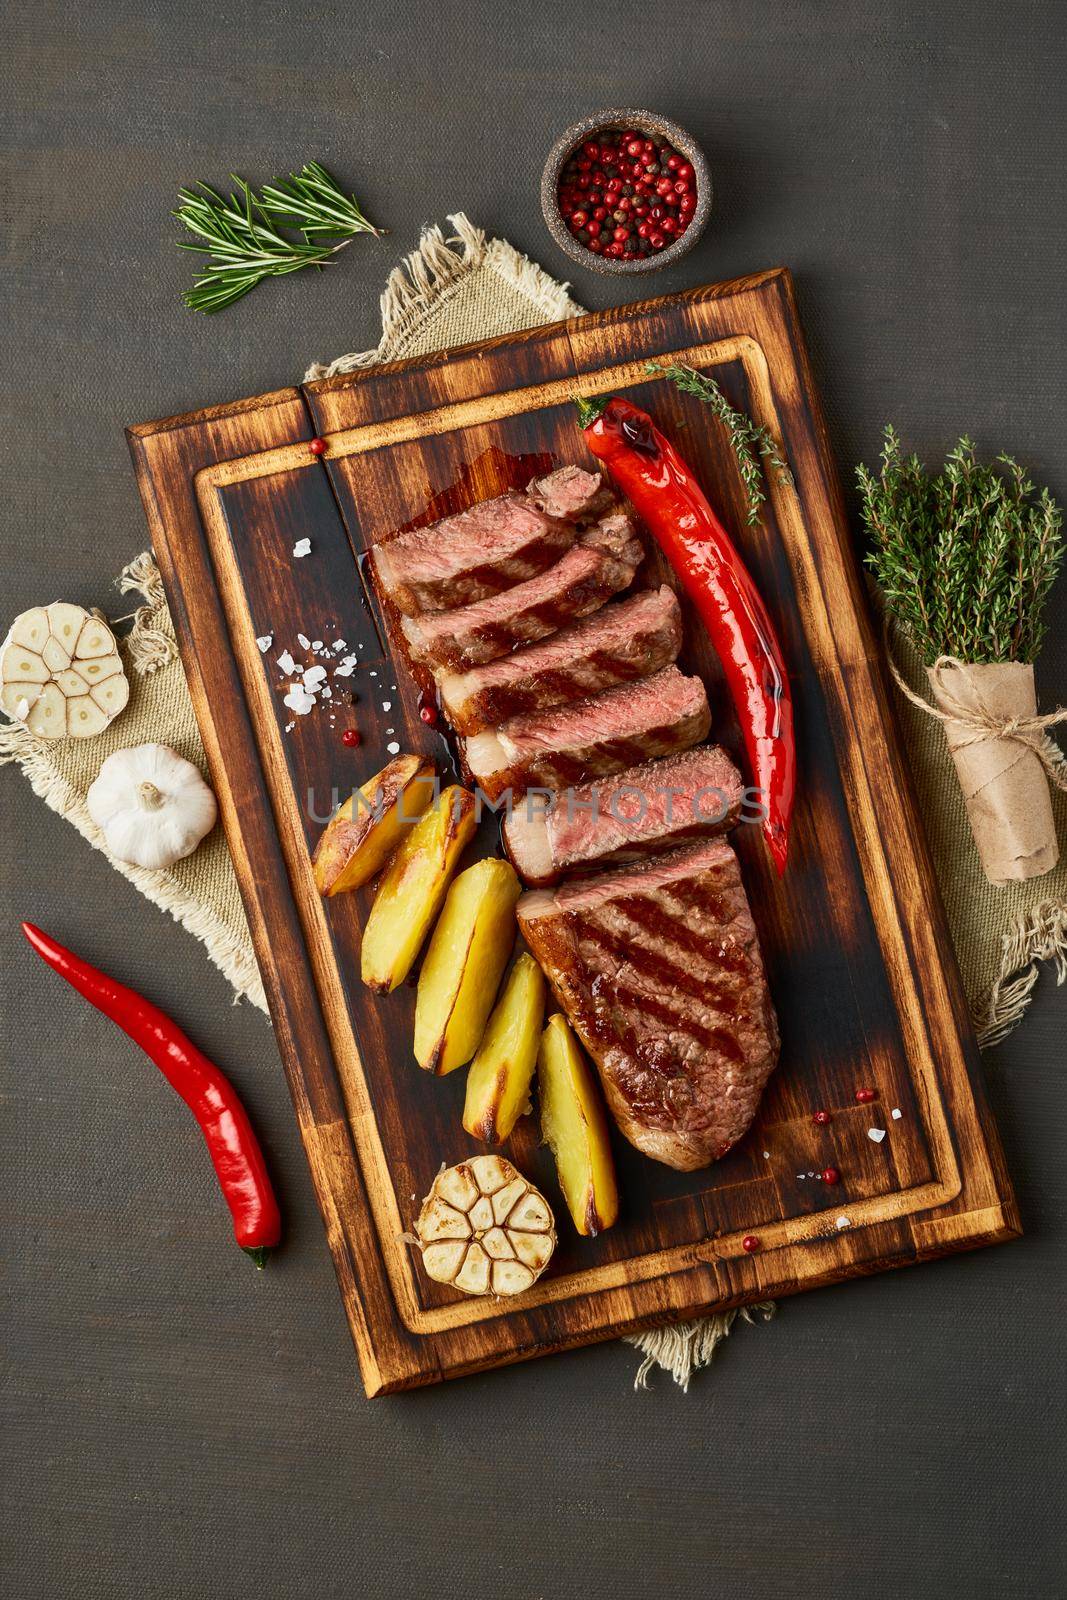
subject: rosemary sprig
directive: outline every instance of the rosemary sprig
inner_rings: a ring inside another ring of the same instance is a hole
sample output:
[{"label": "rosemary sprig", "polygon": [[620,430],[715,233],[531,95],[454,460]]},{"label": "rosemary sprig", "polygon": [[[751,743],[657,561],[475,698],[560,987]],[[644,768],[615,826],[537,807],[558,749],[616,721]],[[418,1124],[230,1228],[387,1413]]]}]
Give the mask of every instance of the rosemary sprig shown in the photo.
[{"label": "rosemary sprig", "polygon": [[888,612],[916,645],[927,665],[946,653],[970,663],[1033,662],[1046,632],[1043,609],[1063,556],[1062,515],[1046,488],[1039,492],[1018,463],[1004,454],[988,465],[977,461],[973,442],[963,437],[949,454],[939,475],[929,476],[915,454],[905,455],[895,429],[888,425],[878,477],[862,464],[857,470],[862,516],[873,546],[866,558],[884,595]]},{"label": "rosemary sprig", "polygon": [[[195,284],[183,294],[187,307],[211,314],[235,302],[267,278],[326,264],[359,233],[379,234],[379,230],[365,218],[354,196],[346,195],[319,162],[309,162],[297,173],[268,183],[258,193],[239,176],[230,175],[236,191],[226,197],[205,184],[179,190],[181,205],[173,214],[197,239],[179,241],[179,248],[202,253],[208,257]],[[294,230],[303,236],[297,240],[290,236]]]},{"label": "rosemary sprig", "polygon": [[726,428],[746,493],[748,525],[753,525],[758,521],[766,496],[761,460],[775,473],[778,482],[792,485],[793,477],[779,445],[768,430],[732,406],[715,380],[686,365],[660,363],[648,361],[645,370],[670,379],[682,391],[696,396],[708,405]]}]

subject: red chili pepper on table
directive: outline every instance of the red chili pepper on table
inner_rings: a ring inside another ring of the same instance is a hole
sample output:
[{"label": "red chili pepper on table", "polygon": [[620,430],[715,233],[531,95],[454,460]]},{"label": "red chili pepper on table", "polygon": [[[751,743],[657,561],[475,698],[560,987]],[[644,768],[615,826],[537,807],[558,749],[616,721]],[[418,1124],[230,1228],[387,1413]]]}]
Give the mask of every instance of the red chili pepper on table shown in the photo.
[{"label": "red chili pepper on table", "polygon": [[795,787],[796,760],[791,699],[783,655],[762,597],[690,468],[646,413],[623,398],[577,402],[580,422],[591,452],[602,461],[652,533],[698,610],[721,661],[741,725],[748,758],[765,812],[762,831],[779,874],[784,873]]},{"label": "red chili pepper on table", "polygon": [[262,1151],[243,1105],[226,1077],[159,1008],[69,951],[33,925],[23,921],[22,930],[40,957],[92,1004],[112,1020],[145,1051],[194,1114],[205,1140],[224,1196],[232,1215],[237,1242],[260,1268],[281,1237],[281,1220]]}]

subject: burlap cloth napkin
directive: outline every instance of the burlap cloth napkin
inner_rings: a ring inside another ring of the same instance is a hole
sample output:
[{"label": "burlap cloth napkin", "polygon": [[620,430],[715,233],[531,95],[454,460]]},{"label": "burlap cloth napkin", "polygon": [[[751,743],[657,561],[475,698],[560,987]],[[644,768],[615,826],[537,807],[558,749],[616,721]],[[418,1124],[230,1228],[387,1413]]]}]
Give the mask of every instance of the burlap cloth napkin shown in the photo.
[{"label": "burlap cloth napkin", "polygon": [[[191,856],[167,870],[151,871],[126,865],[112,857],[86,809],[85,796],[104,758],[112,751],[145,742],[166,743],[206,770],[206,764],[158,573],[150,552],[144,552],[120,573],[118,588],[143,598],[121,643],[132,690],[128,708],[105,733],[90,741],[44,742],[13,725],[0,726],[0,763],[17,763],[45,803],[68,820],[152,901],[199,938],[237,993],[266,1011],[264,994],[233,870],[220,828]],[[1007,889],[992,889],[982,874],[941,726],[900,700],[900,707],[922,808],[970,1004],[984,1042],[999,1040],[1022,1018],[1043,960],[1054,960],[1059,982],[1067,976],[1067,861],[1041,880]],[[426,230],[416,251],[392,272],[382,297],[382,338],[377,348],[309,367],[306,380],[422,354],[583,314],[566,289],[502,240],[489,240],[461,214],[452,217],[448,239],[437,226]],[[738,1316],[770,1315],[773,1307],[763,1306],[640,1335],[631,1340],[645,1355],[636,1380],[642,1384],[653,1366],[662,1366],[685,1388],[694,1370],[707,1365]],[[922,666],[901,647],[898,661],[912,688],[924,689]],[[1054,796],[1060,838],[1067,837],[1067,799]]]}]

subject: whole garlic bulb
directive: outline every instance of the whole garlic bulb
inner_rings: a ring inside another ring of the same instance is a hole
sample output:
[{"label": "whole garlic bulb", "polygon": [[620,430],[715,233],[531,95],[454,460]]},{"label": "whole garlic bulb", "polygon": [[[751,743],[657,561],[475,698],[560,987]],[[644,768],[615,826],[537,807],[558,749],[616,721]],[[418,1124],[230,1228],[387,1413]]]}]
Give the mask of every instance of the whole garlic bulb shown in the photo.
[{"label": "whole garlic bulb", "polygon": [[120,860],[147,868],[163,868],[190,854],[215,824],[217,813],[216,799],[196,767],[167,746],[147,744],[114,752],[104,762],[86,797],[91,817],[103,833],[110,852]]}]

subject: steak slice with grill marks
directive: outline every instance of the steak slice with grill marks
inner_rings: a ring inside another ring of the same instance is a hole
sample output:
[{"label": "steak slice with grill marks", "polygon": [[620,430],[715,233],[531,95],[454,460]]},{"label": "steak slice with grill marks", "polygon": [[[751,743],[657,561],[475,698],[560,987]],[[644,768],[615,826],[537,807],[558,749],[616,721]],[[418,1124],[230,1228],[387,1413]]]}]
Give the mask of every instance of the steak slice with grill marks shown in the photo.
[{"label": "steak slice with grill marks", "polygon": [[471,735],[515,716],[540,710],[646,676],[675,661],[682,643],[681,609],[673,592],[666,584],[658,590],[647,590],[605,607],[589,617],[534,644],[464,673],[438,672],[438,692],[446,716],[460,734]]},{"label": "steak slice with grill marks", "polygon": [[550,806],[544,798],[532,796],[512,811],[503,824],[504,840],[513,863],[528,886],[555,883],[564,873],[582,871],[611,862],[632,861],[679,846],[687,840],[726,830],[737,820],[743,796],[742,778],[727,754],[718,746],[702,746],[627,770],[615,776],[597,779],[557,797]]},{"label": "steak slice with grill marks", "polygon": [[471,777],[491,800],[496,800],[509,788],[521,793],[535,784],[556,789],[596,775],[618,772],[634,765],[639,759],[684,750],[706,738],[710,725],[710,712],[702,680],[683,675],[672,665],[645,679],[573,703],[509,721],[466,741],[463,754]]},{"label": "steak slice with grill marks", "polygon": [[404,615],[412,616],[466,605],[491,597],[553,565],[573,543],[577,534],[573,523],[550,515],[529,498],[512,491],[426,527],[407,531],[372,548],[371,561],[380,586]]},{"label": "steak slice with grill marks", "polygon": [[735,853],[719,836],[632,867],[552,890],[525,893],[516,904],[520,929],[550,981],[559,1002],[598,1068],[609,1106],[623,1134],[642,1152],[678,1170],[696,1170],[722,1157],[746,1132],[778,1055],[779,1037],[757,937]]},{"label": "steak slice with grill marks", "polygon": [[402,628],[415,659],[431,666],[459,669],[484,663],[509,654],[516,646],[543,639],[569,622],[592,613],[630,584],[644,554],[628,514],[616,511],[586,531],[555,565],[498,595],[458,609],[402,618]]}]

